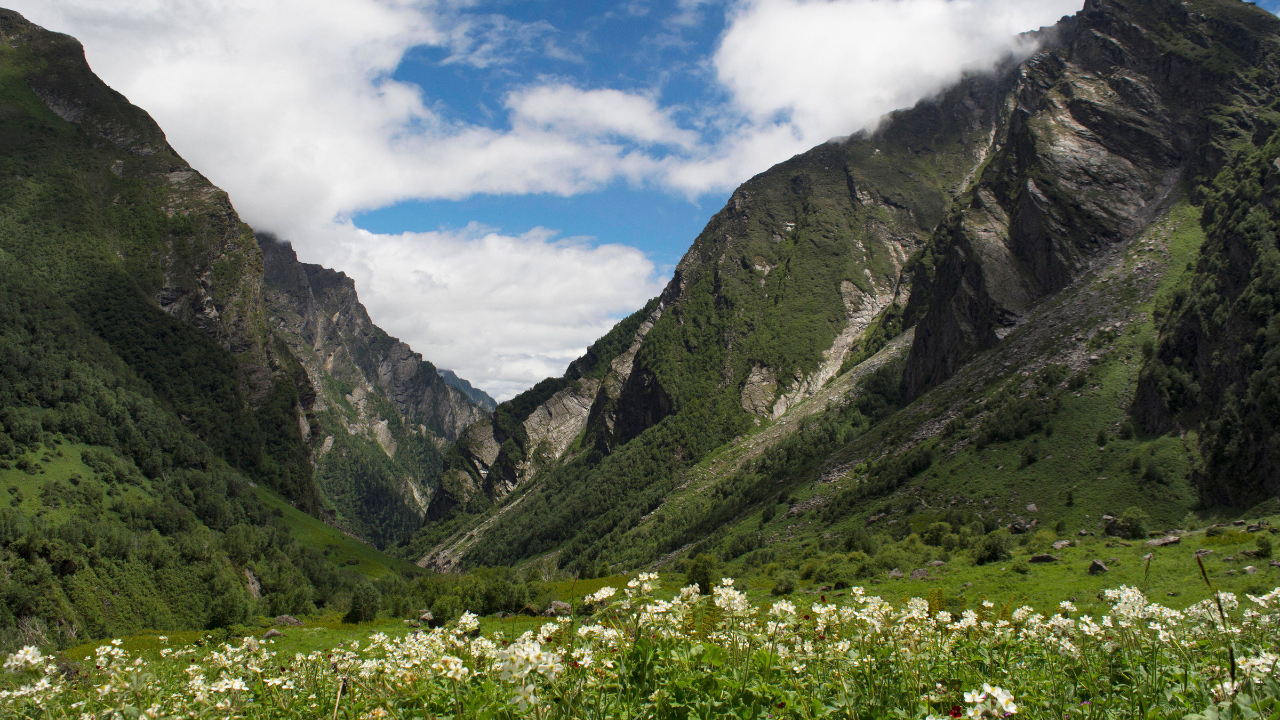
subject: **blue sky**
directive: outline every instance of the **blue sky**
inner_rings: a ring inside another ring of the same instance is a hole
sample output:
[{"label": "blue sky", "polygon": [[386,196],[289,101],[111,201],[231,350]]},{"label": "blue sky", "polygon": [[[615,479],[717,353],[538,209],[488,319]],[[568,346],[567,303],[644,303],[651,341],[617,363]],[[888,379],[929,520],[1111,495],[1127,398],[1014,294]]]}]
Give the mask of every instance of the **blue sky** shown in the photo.
[{"label": "blue sky", "polygon": [[[227,192],[244,221],[292,241],[301,259],[341,270],[353,278],[373,321],[434,361],[502,400],[563,369],[589,344],[663,288],[675,263],[737,185],[770,166],[832,138],[873,127],[884,114],[940,91],[966,71],[986,69],[1005,56],[1035,50],[1015,37],[1078,11],[1085,0],[623,0],[619,2],[428,0],[10,0],[9,5],[44,27],[77,36],[95,73],[154,116],[182,157]],[[1280,11],[1280,0],[1265,0],[1264,7]]]}]

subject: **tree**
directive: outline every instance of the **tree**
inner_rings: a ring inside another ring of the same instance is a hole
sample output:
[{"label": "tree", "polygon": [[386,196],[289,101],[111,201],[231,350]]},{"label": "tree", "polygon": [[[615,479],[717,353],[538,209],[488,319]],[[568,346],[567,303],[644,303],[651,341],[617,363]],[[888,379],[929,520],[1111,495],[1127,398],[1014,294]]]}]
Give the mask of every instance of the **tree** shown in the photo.
[{"label": "tree", "polygon": [[695,557],[686,574],[687,584],[697,584],[701,593],[705,595],[710,593],[715,584],[716,576],[719,566],[719,559],[714,555],[703,553]]},{"label": "tree", "polygon": [[353,592],[350,609],[343,619],[344,622],[353,623],[366,622],[376,618],[381,600],[380,595],[375,587],[367,581],[363,581],[356,586]]}]

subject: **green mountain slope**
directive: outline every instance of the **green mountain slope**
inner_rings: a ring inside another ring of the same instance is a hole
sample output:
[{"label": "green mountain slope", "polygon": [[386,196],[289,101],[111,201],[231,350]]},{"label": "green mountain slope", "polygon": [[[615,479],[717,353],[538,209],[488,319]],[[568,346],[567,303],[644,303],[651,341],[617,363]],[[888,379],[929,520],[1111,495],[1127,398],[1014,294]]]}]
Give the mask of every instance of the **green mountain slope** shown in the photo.
[{"label": "green mountain slope", "polygon": [[[589,353],[559,378],[512,402],[508,420],[473,428],[446,465],[439,517],[407,546],[423,565],[446,567],[539,560],[573,571],[591,572],[604,563],[629,567],[708,549],[730,558],[762,553],[787,538],[828,539],[860,531],[876,515],[877,532],[908,535],[947,513],[1002,525],[1046,519],[1092,527],[1099,517],[1139,504],[1158,525],[1176,525],[1189,511],[1224,500],[1251,505],[1267,493],[1230,496],[1203,484],[1205,439],[1223,432],[1182,419],[1179,434],[1134,416],[1144,364],[1155,354],[1172,357],[1161,337],[1189,292],[1227,261],[1200,260],[1202,187],[1271,134],[1280,25],[1273,15],[1236,0],[1190,2],[1091,0],[1081,13],[1040,34],[1040,52],[889,117],[876,133],[822,145],[745,183],[693,244],[661,298],[615,331],[615,354]],[[1249,479],[1220,474],[1234,488],[1258,484],[1256,464]],[[1212,249],[1217,212],[1210,204],[1203,212]],[[1253,187],[1265,186],[1264,158],[1255,161]]]},{"label": "green mountain slope", "polygon": [[[416,571],[316,520],[356,528],[366,539],[387,542],[419,527],[440,465],[440,445],[483,412],[439,377],[432,366],[371,324],[348,281],[338,299],[365,334],[340,339],[354,361],[320,373],[281,322],[278,288],[265,281],[264,257],[252,229],[240,221],[226,195],[179,158],[150,117],[92,75],[77,41],[33,26],[11,10],[0,10],[0,304],[0,481],[7,503],[0,516],[0,645],[59,643],[149,628],[163,630],[230,625],[260,614],[301,613],[344,607],[352,589],[370,577]],[[368,359],[381,385],[345,371]],[[437,389],[447,413],[425,404],[422,387]],[[362,391],[358,409],[341,398]],[[335,308],[317,305],[330,318]]]}]

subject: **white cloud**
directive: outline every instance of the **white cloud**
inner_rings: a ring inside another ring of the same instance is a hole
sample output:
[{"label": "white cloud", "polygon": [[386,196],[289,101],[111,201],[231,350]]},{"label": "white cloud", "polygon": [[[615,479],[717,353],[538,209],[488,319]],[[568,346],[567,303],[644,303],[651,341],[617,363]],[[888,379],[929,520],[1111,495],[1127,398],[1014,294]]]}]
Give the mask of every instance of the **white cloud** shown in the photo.
[{"label": "white cloud", "polygon": [[376,235],[350,227],[336,228],[329,236],[329,254],[356,281],[361,300],[384,329],[423,351],[439,367],[450,368],[499,399],[510,397],[547,376],[559,376],[584,348],[611,328],[618,317],[630,313],[661,291],[652,263],[636,249],[619,245],[595,246],[555,238],[552,232],[537,228],[521,236],[508,236],[474,225],[462,231]]},{"label": "white cloud", "polygon": [[[388,237],[357,232],[344,218],[406,199],[461,198],[478,193],[571,195],[620,181],[693,195],[728,189],[775,163],[827,139],[873,125],[881,115],[945,88],[965,68],[985,67],[1013,47],[1012,33],[1041,26],[1079,8],[1083,0],[746,0],[730,5],[726,30],[715,53],[703,60],[719,83],[698,106],[660,106],[657,91],[584,86],[556,76],[508,93],[493,127],[456,121],[442,98],[390,77],[410,50],[431,47],[453,64],[499,72],[533,56],[581,61],[559,45],[560,32],[546,22],[522,23],[497,15],[469,15],[473,2],[409,0],[10,0],[10,5],[38,24],[79,37],[98,75],[154,116],[180,154],[229,193],[245,221],[293,241],[304,259],[351,272],[375,321],[437,362],[500,396],[555,373],[610,325],[608,318],[632,310],[659,289],[652,263],[640,252],[612,246],[590,249],[538,234],[513,237],[475,232]],[[707,0],[679,0],[675,26],[693,24],[699,13],[718,12]],[[572,288],[572,297],[556,296],[560,285]]]},{"label": "white cloud", "polygon": [[673,145],[688,149],[694,148],[698,141],[697,133],[679,128],[667,112],[660,109],[651,97],[609,89],[583,90],[565,84],[536,86],[509,95],[506,104],[513,114],[512,124],[517,131],[542,130],[569,137],[586,138],[617,136],[647,145]]},{"label": "white cloud", "polygon": [[891,110],[909,106],[957,81],[963,71],[989,68],[1010,51],[1027,50],[1014,40],[1017,33],[1055,22],[1062,16],[1079,10],[1083,0],[754,0],[738,5],[714,58],[718,78],[732,92],[735,103],[758,124],[765,124],[781,115],[798,130],[801,141],[810,145],[869,126]]}]

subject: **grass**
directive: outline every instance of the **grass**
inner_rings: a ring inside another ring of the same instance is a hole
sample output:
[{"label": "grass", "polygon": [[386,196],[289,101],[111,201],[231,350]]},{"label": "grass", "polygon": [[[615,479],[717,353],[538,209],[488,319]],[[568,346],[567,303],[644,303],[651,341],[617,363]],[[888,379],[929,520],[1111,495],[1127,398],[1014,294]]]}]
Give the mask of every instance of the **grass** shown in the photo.
[{"label": "grass", "polygon": [[379,578],[391,573],[402,573],[417,574],[423,572],[416,565],[380,552],[375,548],[346,535],[339,530],[295,508],[287,501],[274,492],[261,486],[254,486],[254,492],[265,505],[281,512],[292,536],[302,544],[321,549],[330,560],[339,566],[351,568],[370,578]]}]

